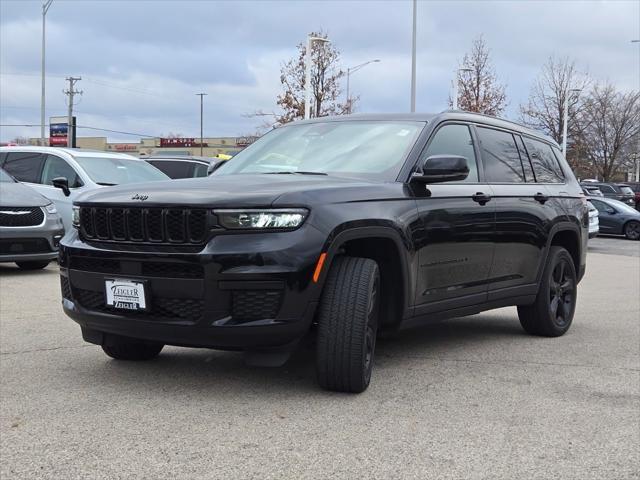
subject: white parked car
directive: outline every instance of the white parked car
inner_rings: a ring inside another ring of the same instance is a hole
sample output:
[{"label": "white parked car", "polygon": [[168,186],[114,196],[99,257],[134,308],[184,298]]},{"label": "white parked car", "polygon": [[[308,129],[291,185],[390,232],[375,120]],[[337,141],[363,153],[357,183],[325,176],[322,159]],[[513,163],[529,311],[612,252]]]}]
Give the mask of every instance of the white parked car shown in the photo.
[{"label": "white parked car", "polygon": [[165,174],[145,161],[129,155],[99,151],[53,147],[42,147],[12,146],[10,147],[0,147],[0,167],[20,181],[28,185],[54,203],[61,216],[66,231],[72,231],[72,203],[81,193],[108,186],[170,179]]},{"label": "white parked car", "polygon": [[589,238],[593,238],[598,235],[599,231],[599,215],[598,211],[594,205],[589,201],[586,203],[588,204],[589,226]]}]

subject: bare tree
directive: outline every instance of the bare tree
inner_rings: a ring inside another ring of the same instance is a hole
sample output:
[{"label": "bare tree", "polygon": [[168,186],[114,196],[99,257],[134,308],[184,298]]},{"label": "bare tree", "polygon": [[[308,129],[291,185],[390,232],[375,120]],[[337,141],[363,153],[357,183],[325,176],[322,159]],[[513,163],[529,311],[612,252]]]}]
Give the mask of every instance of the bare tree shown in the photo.
[{"label": "bare tree", "polygon": [[[341,92],[339,82],[345,73],[339,67],[340,53],[332,44],[324,42],[313,42],[311,54],[311,91],[312,95],[311,112],[312,117],[342,114],[348,113],[348,105],[339,103],[338,99]],[[284,112],[276,117],[276,123],[281,124],[304,118],[305,102],[305,64],[306,44],[301,42],[298,46],[298,56],[290,60],[282,65],[280,78],[284,92],[277,97],[277,103]],[[323,32],[314,32],[310,34],[316,37],[327,38],[327,34]]]},{"label": "bare tree", "polygon": [[591,163],[596,174],[600,176],[605,181],[613,180],[626,169],[632,169],[632,155],[635,151],[640,133],[640,92],[634,91],[625,93],[617,91],[611,84],[595,85],[585,100],[583,109],[577,119],[580,129],[579,135],[577,139],[578,147],[584,153]]},{"label": "bare tree", "polygon": [[[490,58],[490,51],[481,35],[474,40],[471,51],[464,56],[461,67],[457,72],[458,92],[458,104],[459,108],[466,111],[482,113],[497,116],[503,111],[507,104],[505,90],[505,85],[498,83],[496,74]],[[451,107],[453,103],[450,97],[449,104]]]},{"label": "bare tree", "polygon": [[18,136],[8,142],[10,143],[18,145],[28,145],[29,143],[29,138],[24,136]]},{"label": "bare tree", "polygon": [[562,135],[564,127],[564,111],[565,103],[568,102],[569,119],[568,126],[568,136],[574,138],[578,133],[578,124],[574,121],[581,111],[580,95],[573,90],[586,90],[590,84],[590,80],[587,74],[578,71],[573,60],[566,57],[560,58],[550,57],[533,85],[527,103],[520,105],[521,120],[524,124],[536,129],[541,130],[551,136],[558,144],[562,143]]}]

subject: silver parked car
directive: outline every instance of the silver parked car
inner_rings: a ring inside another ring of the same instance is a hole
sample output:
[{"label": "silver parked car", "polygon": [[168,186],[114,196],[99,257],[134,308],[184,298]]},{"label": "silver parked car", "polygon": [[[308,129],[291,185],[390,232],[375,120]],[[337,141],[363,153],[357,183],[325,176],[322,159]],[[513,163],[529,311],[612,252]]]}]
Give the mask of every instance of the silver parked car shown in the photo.
[{"label": "silver parked car", "polygon": [[18,182],[0,168],[0,262],[15,262],[21,269],[40,269],[46,267],[49,262],[57,257],[59,241],[64,235],[63,224],[54,204],[49,200],[28,187]]},{"label": "silver parked car", "polygon": [[72,203],[80,194],[106,186],[170,179],[165,174],[145,161],[129,155],[99,151],[50,147],[34,147],[12,146],[10,147],[0,147],[0,167],[21,182],[26,184],[53,202],[61,216],[66,230],[72,230]]}]

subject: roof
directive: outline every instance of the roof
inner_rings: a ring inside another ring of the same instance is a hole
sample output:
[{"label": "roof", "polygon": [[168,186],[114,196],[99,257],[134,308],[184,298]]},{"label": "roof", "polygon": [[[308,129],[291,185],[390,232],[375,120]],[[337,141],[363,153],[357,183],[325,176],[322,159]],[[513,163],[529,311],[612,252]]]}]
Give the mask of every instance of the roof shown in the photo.
[{"label": "roof", "polygon": [[508,129],[523,134],[543,139],[552,144],[557,146],[557,142],[550,137],[539,131],[531,129],[518,123],[508,120],[495,117],[488,115],[458,110],[447,110],[440,113],[395,113],[373,114],[356,114],[336,116],[320,117],[295,122],[295,124],[349,121],[410,121],[430,123],[438,123],[448,120],[457,120],[482,124]]},{"label": "roof", "polygon": [[6,147],[0,147],[0,152],[35,152],[53,154],[60,153],[64,153],[74,157],[80,156],[85,157],[120,158],[134,159],[138,161],[138,158],[127,154],[96,150],[73,148],[39,146],[8,146]]},{"label": "roof", "polygon": [[146,161],[151,160],[171,160],[173,161],[178,160],[195,161],[205,163],[209,163],[218,161],[219,159],[211,157],[197,156],[170,155],[169,155],[149,155],[141,158]]}]

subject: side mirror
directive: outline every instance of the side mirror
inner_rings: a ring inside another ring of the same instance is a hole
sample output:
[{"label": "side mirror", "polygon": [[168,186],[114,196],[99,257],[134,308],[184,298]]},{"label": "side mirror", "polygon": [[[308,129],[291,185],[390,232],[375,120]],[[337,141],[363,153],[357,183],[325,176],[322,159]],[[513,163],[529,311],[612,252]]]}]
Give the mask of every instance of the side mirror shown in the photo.
[{"label": "side mirror", "polygon": [[412,181],[426,184],[465,180],[469,174],[468,162],[466,157],[453,155],[434,155],[427,158],[425,162],[413,173],[411,179]]},{"label": "side mirror", "polygon": [[68,197],[71,194],[69,186],[67,177],[57,177],[51,180],[54,187],[59,188],[63,191],[64,195]]}]

